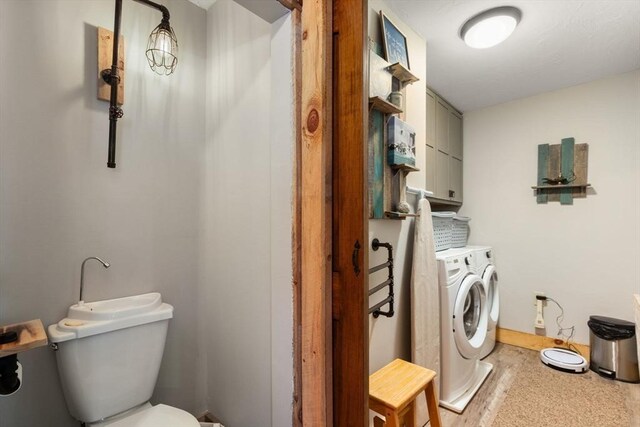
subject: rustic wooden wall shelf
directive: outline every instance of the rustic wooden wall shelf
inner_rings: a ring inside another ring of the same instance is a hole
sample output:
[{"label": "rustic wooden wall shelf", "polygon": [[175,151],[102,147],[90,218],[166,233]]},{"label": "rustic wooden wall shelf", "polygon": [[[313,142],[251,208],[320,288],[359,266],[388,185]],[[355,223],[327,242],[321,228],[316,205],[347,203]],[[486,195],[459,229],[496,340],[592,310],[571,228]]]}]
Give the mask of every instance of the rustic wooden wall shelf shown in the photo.
[{"label": "rustic wooden wall shelf", "polygon": [[385,215],[388,219],[403,220],[409,217],[419,217],[419,214],[405,213],[388,211],[384,213],[386,214]]},{"label": "rustic wooden wall shelf", "polygon": [[0,327],[0,333],[14,332],[18,335],[18,340],[10,343],[0,344],[0,358],[8,356],[39,347],[46,346],[48,342],[44,327],[40,319],[37,319],[26,322],[8,325]]},{"label": "rustic wooden wall shelf", "polygon": [[[537,185],[533,186],[538,204],[544,204],[550,201],[558,201],[564,205],[572,205],[574,198],[587,198],[587,189],[591,185],[587,182],[588,176],[588,144],[575,144],[574,138],[563,138],[560,144],[538,144],[538,170]],[[563,184],[549,184],[548,180],[562,180]]]},{"label": "rustic wooden wall shelf", "polygon": [[591,184],[566,184],[564,185],[561,184],[557,185],[547,185],[533,186],[530,188],[535,189],[555,189],[574,188],[586,188],[591,186]]},{"label": "rustic wooden wall shelf", "polygon": [[447,207],[447,210],[453,210],[457,211],[459,207],[462,207],[462,202],[452,200],[448,199],[444,199],[428,196],[426,198],[432,206]]},{"label": "rustic wooden wall shelf", "polygon": [[370,108],[381,112],[384,114],[399,114],[403,112],[403,110],[395,105],[382,98],[379,96],[369,97],[369,104]]},{"label": "rustic wooden wall shelf", "polygon": [[370,51],[369,128],[369,217],[373,219],[405,219],[406,215],[387,215],[401,209],[397,206],[406,203],[406,174],[420,170],[410,164],[398,164],[390,165],[387,158],[388,150],[388,132],[387,128],[390,115],[398,114],[400,119],[404,119],[404,113],[403,109],[387,101],[391,92],[399,89],[403,91],[405,86],[420,80],[405,67],[400,64],[390,64],[374,51]]},{"label": "rustic wooden wall shelf", "polygon": [[387,218],[388,219],[397,219],[402,220],[408,218],[416,218],[420,216],[420,214],[415,214],[400,212],[385,212],[384,214]]},{"label": "rustic wooden wall shelf", "polygon": [[394,77],[398,79],[403,86],[408,84],[412,84],[420,80],[417,76],[416,76],[409,70],[400,63],[396,63],[389,66],[388,70]]},{"label": "rustic wooden wall shelf", "polygon": [[395,165],[390,165],[391,169],[396,170],[400,170],[406,172],[418,172],[420,169],[414,166],[406,164],[393,164]]}]

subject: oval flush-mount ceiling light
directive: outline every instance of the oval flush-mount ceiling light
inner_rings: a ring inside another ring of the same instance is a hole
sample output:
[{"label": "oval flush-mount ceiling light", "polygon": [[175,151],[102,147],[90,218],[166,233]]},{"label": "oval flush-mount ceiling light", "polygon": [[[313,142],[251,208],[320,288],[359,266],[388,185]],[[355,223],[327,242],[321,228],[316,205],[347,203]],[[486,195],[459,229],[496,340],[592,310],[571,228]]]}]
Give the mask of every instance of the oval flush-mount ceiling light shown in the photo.
[{"label": "oval flush-mount ceiling light", "polygon": [[522,16],[520,9],[510,6],[503,6],[484,11],[472,17],[465,22],[460,30],[460,36],[469,47],[481,49],[492,47],[502,42],[510,36],[520,21]]}]

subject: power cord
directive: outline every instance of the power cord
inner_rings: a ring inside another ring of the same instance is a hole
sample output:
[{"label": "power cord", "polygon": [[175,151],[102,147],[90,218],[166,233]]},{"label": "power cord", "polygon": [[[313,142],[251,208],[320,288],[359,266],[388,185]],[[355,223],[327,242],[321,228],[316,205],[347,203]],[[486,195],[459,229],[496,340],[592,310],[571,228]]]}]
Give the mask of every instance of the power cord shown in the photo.
[{"label": "power cord", "polygon": [[[570,327],[563,327],[562,323],[564,319],[564,310],[562,306],[558,302],[552,298],[546,296],[546,300],[551,301],[557,305],[560,310],[560,314],[556,318],[556,322],[558,329],[557,336],[563,339],[570,350],[574,351],[579,354],[582,355],[580,351],[571,343],[571,339],[572,339],[575,333],[575,325]],[[565,331],[569,331],[568,336]]]},{"label": "power cord", "polygon": [[[560,315],[556,317],[556,323],[558,327],[557,336],[563,339],[566,345],[569,350],[573,351],[582,356],[582,354],[577,347],[572,344],[571,341],[575,333],[575,326],[573,326],[566,328],[562,326],[562,322],[564,319],[564,310],[562,306],[555,300],[553,298],[542,295],[536,295],[536,299],[542,301],[551,301],[557,305],[560,310]],[[570,331],[567,335],[566,331]]]}]

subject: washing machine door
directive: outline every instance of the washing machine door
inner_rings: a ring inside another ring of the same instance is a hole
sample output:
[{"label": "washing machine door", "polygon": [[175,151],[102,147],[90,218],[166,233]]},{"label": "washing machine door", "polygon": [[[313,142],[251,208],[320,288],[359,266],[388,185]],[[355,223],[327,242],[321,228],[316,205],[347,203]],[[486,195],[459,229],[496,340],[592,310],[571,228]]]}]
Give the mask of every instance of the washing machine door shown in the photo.
[{"label": "washing machine door", "polygon": [[474,358],[478,356],[487,335],[488,317],[486,306],[486,299],[485,286],[481,277],[471,273],[464,278],[459,288],[454,306],[453,316],[454,334],[456,345],[460,354],[466,358]]},{"label": "washing machine door", "polygon": [[498,276],[494,265],[489,265],[485,270],[482,277],[485,285],[485,290],[487,298],[488,324],[488,328],[491,329],[497,324],[499,317],[499,299]]}]

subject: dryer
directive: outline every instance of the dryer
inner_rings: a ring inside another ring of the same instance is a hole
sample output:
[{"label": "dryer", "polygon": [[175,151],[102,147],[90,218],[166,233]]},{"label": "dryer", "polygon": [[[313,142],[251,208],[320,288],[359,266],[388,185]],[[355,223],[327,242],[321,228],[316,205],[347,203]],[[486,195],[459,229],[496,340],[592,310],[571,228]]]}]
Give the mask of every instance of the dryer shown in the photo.
[{"label": "dryer", "polygon": [[474,252],[475,270],[476,274],[482,277],[485,286],[485,290],[487,297],[488,323],[487,337],[482,347],[480,358],[484,358],[490,354],[495,347],[497,325],[499,318],[500,307],[499,302],[499,295],[498,276],[494,261],[492,248],[489,246],[471,246],[467,248]]},{"label": "dryer", "polygon": [[492,365],[480,360],[480,353],[486,338],[488,319],[485,285],[481,277],[475,274],[474,252],[465,248],[447,250],[436,254],[438,262],[438,278],[440,293],[441,361],[440,392],[440,405],[456,412],[461,413],[492,370]]}]

